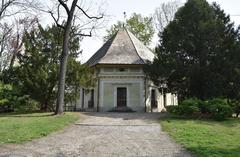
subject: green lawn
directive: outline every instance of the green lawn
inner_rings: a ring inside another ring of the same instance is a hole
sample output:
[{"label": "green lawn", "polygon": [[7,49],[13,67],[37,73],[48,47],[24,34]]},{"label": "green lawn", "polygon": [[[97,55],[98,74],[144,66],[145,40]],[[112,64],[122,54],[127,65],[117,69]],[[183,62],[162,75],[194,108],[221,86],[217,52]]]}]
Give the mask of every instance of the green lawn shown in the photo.
[{"label": "green lawn", "polygon": [[195,154],[200,157],[240,157],[240,119],[236,120],[228,120],[221,122],[202,120],[192,120],[173,118],[167,118],[160,121],[164,131],[168,132],[176,141]]},{"label": "green lawn", "polygon": [[64,115],[60,116],[53,116],[52,113],[38,113],[20,114],[12,113],[10,114],[0,114],[0,144],[7,143],[19,143],[37,138],[39,138],[47,135],[53,132],[61,129],[65,126],[77,120],[79,116],[75,113],[65,113]]}]

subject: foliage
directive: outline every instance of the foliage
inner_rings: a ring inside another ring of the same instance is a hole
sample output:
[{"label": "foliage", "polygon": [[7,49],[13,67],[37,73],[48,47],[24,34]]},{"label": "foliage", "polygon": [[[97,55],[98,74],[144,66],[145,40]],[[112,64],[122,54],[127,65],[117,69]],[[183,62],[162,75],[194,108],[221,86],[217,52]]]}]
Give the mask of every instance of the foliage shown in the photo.
[{"label": "foliage", "polygon": [[[126,25],[125,27],[131,32],[141,41],[146,45],[149,45],[153,37],[154,33],[154,27],[152,22],[152,18],[148,17],[144,17],[140,14],[133,13],[131,17],[130,18],[126,20]],[[117,24],[112,25],[110,29],[107,30],[107,35],[104,37],[104,41],[106,41],[112,37],[118,30],[123,28],[124,23],[119,21],[118,20]]]},{"label": "foliage", "polygon": [[230,104],[233,110],[233,111],[236,115],[237,118],[240,114],[240,101],[236,99],[235,100],[231,100]]},{"label": "foliage", "polygon": [[173,114],[178,114],[178,106],[176,106],[170,105],[172,106],[167,106],[165,107],[167,112]]},{"label": "foliage", "polygon": [[159,32],[159,34],[161,34],[166,26],[174,19],[174,16],[180,6],[180,4],[181,4],[179,0],[172,0],[174,1],[170,1],[165,3],[161,3],[161,5],[155,9],[154,16],[153,15],[155,23],[156,27],[156,28]]},{"label": "foliage", "polygon": [[196,113],[199,113],[199,106],[200,102],[199,104],[200,101],[197,99],[193,99],[193,98],[191,99],[187,99],[181,102],[180,103],[177,110],[177,113],[181,115],[186,115],[190,116]]},{"label": "foliage", "polygon": [[8,84],[4,84],[0,82],[0,106],[7,105],[11,105],[12,90],[12,86]]},{"label": "foliage", "polygon": [[39,110],[39,103],[29,97],[29,95],[22,95],[21,91],[15,87],[9,84],[6,84],[0,83],[0,112],[3,111],[1,112],[16,111],[34,111]]},{"label": "foliage", "polygon": [[7,113],[9,114],[4,114],[0,115],[0,144],[7,143],[21,143],[27,141],[45,136],[46,136],[51,133],[61,129],[67,125],[77,120],[78,119],[78,115],[74,113],[65,113],[64,115],[60,116],[55,116],[54,117],[52,113],[30,113],[26,114],[14,113]]},{"label": "foliage", "polygon": [[217,120],[222,120],[226,118],[231,117],[233,112],[232,113],[232,108],[228,104],[225,99],[214,98],[216,99],[209,100],[207,104],[208,104],[208,110],[212,117]]},{"label": "foliage", "polygon": [[22,96],[18,96],[16,97],[15,95],[14,106],[13,104],[14,111],[21,112],[26,112],[39,111],[40,109],[40,107],[39,102],[35,101],[37,100],[31,99],[29,95],[24,95]]},{"label": "foliage", "polygon": [[65,101],[68,102],[74,102],[76,106],[78,96],[79,98],[80,87],[84,87],[84,88],[88,89],[95,86],[96,80],[95,73],[94,69],[89,68],[89,66],[85,65],[81,65],[79,62],[74,59],[70,57],[68,63],[67,76],[66,80],[66,84]]},{"label": "foliage", "polygon": [[240,120],[238,119],[233,120],[233,119],[228,120],[219,122],[217,121],[211,121],[193,120],[173,118],[168,118],[160,121],[164,131],[168,132],[175,140],[193,153],[197,156],[206,157],[210,156],[219,157],[235,157],[239,156],[240,152],[240,142],[239,144],[240,134],[239,130],[240,128]]},{"label": "foliage", "polygon": [[214,119],[217,120],[222,120],[226,118],[232,117],[234,107],[233,105],[233,109],[226,100],[227,99],[215,98],[210,100],[204,101],[200,100],[196,98],[191,98],[180,102],[178,106],[167,106],[166,108],[169,113],[178,114],[176,115],[192,116],[196,117],[203,116],[209,117]]},{"label": "foliage", "polygon": [[192,116],[200,112],[201,110],[201,104],[202,104],[204,103],[200,100],[196,98],[191,98],[180,102],[178,106],[166,106],[167,112],[174,114],[180,115],[191,116]]},{"label": "foliage", "polygon": [[19,62],[19,66],[14,69],[13,73],[14,76],[13,81],[17,80],[21,82],[20,84],[23,92],[29,95],[33,98],[37,100],[41,105],[41,109],[47,110],[48,106],[53,103],[54,94],[54,89],[57,82],[57,78],[58,66],[59,62],[58,59],[59,57],[58,42],[60,42],[60,35],[59,30],[54,26],[45,30],[40,26],[37,29],[29,33],[26,33],[24,39],[25,50],[24,54],[18,55]]},{"label": "foliage", "polygon": [[216,97],[226,97],[233,98],[240,94],[240,84],[239,80],[240,72],[239,56],[240,47],[239,45],[240,33],[239,29],[235,29],[234,24],[230,21],[230,16],[225,14],[217,4],[210,5],[206,0],[188,0],[184,6],[177,11],[174,18],[164,30],[160,37],[160,42],[156,50],[157,56],[153,64],[149,64],[145,68],[146,73],[150,75],[151,79],[157,84],[162,83],[167,83],[169,90],[177,92],[180,100],[183,100],[188,97],[196,97],[203,100],[210,99]]},{"label": "foliage", "polygon": [[[43,28],[39,25],[37,29],[25,34],[24,41],[25,49],[24,53],[18,54],[19,65],[11,71],[6,71],[5,74],[11,74],[11,80],[4,80],[7,81],[12,82],[22,90],[22,93],[29,95],[33,99],[39,102],[41,106],[41,110],[54,110],[54,106],[56,95],[57,88],[59,67],[60,61],[59,62],[60,53],[62,50],[61,46],[63,41],[63,31],[59,28],[53,25],[52,27]],[[77,62],[76,59],[78,55],[80,37],[70,35],[70,46],[69,66],[67,71],[66,80],[67,78],[66,88],[67,88],[66,92],[69,96],[76,95],[77,90],[71,92],[71,89],[79,89],[80,85],[87,86],[93,85],[83,80],[92,81],[93,76],[93,72],[86,67]]]}]

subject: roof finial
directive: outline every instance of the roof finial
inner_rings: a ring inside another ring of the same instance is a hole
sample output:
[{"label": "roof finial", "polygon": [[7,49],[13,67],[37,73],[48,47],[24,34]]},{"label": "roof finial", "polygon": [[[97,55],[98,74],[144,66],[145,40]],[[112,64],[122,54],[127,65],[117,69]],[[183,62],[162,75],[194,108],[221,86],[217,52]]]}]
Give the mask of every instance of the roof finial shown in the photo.
[{"label": "roof finial", "polygon": [[123,28],[125,28],[125,23],[127,23],[126,18],[127,20],[127,17],[126,12],[123,12],[124,15]]}]

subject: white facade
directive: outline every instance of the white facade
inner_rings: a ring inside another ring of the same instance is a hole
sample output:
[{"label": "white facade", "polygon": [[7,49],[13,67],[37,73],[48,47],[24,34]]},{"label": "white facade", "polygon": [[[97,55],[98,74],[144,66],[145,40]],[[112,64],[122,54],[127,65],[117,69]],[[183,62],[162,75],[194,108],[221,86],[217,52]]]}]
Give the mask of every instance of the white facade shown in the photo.
[{"label": "white facade", "polygon": [[155,54],[150,50],[129,31],[125,28],[117,30],[119,31],[103,45],[85,64],[96,70],[97,83],[95,89],[81,90],[80,99],[76,105],[76,110],[91,111],[109,111],[113,110],[117,111],[132,110],[138,112],[161,112],[166,105],[177,105],[177,100],[176,95],[169,94],[163,95],[163,92],[158,89],[147,77],[143,71],[143,66],[154,60]]},{"label": "white facade", "polygon": [[[161,92],[157,89],[157,87],[152,84],[152,82],[147,79],[142,69],[142,67],[138,66],[128,66],[130,67],[122,66],[115,66],[109,67],[99,67],[97,71],[97,75],[98,79],[97,83],[94,89],[84,90],[82,89],[80,93],[80,98],[77,102],[76,109],[84,111],[96,111],[105,112],[110,111],[115,108],[119,106],[118,95],[118,88],[124,88],[126,93],[126,98],[125,103],[126,107],[130,108],[134,111],[139,112],[161,112],[164,108],[164,97]],[[170,94],[166,94],[166,105],[176,105],[176,96]],[[155,93],[154,96],[151,94]]]}]

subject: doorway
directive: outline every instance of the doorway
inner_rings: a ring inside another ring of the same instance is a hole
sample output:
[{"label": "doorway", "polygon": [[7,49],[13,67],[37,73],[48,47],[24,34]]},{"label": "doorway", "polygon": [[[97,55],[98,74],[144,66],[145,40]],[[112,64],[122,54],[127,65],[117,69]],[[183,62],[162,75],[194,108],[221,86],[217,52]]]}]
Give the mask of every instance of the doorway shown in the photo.
[{"label": "doorway", "polygon": [[125,87],[118,87],[117,90],[117,107],[126,107],[127,105],[127,88]]},{"label": "doorway", "polygon": [[151,92],[151,108],[157,108],[156,94],[156,90],[154,89],[152,89]]}]

